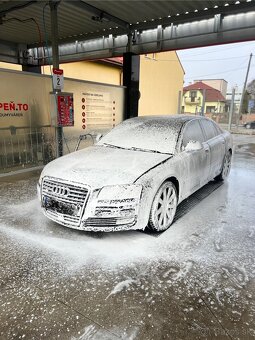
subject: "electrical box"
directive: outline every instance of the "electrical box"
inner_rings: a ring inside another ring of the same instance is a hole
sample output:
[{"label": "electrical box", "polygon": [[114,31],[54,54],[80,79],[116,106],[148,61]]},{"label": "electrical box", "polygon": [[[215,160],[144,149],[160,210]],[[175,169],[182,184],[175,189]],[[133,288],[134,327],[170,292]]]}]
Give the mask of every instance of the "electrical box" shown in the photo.
[{"label": "electrical box", "polygon": [[73,93],[59,92],[61,93],[50,93],[50,103],[51,121],[51,125],[54,126],[62,127],[69,126],[74,126],[74,110]]}]

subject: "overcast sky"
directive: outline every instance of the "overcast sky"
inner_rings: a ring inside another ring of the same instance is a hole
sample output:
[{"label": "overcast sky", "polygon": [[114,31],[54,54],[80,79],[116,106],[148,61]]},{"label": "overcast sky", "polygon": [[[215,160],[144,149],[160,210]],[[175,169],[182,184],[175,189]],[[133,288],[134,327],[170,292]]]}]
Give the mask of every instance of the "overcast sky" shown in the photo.
[{"label": "overcast sky", "polygon": [[241,89],[244,83],[248,63],[251,52],[253,55],[249,76],[249,80],[255,79],[255,41],[251,42],[221,45],[209,47],[197,48],[177,51],[185,71],[185,85],[187,85],[195,79],[225,79],[228,83],[228,88],[231,92],[231,86],[238,85],[239,89]]}]

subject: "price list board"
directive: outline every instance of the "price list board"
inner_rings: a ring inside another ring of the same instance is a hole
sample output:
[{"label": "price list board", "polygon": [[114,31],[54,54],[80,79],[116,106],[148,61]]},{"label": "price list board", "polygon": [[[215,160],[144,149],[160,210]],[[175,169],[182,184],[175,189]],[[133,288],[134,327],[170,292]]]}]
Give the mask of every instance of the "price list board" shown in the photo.
[{"label": "price list board", "polygon": [[81,126],[83,130],[88,129],[94,128],[99,129],[110,129],[115,126],[116,106],[116,99],[112,97],[111,92],[87,91],[82,93],[81,102],[82,117],[81,118]]}]

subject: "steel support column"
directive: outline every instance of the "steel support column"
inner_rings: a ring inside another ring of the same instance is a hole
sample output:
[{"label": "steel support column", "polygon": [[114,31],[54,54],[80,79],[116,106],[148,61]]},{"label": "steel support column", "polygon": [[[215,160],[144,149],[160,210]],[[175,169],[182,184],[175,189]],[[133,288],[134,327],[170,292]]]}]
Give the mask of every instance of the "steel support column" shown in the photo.
[{"label": "steel support column", "polygon": [[138,103],[140,96],[139,87],[140,65],[140,56],[129,52],[123,54],[123,85],[127,87],[126,91],[125,104],[125,119],[139,116],[138,115]]},{"label": "steel support column", "polygon": [[[50,9],[51,23],[51,30],[52,52],[52,62],[53,68],[59,68],[59,59],[58,32],[58,18],[57,9],[60,2],[60,1],[53,0],[49,2]],[[57,157],[59,157],[63,155],[63,128],[61,127],[56,127],[57,153]],[[53,89],[53,92],[56,94],[61,91],[57,91]]]}]

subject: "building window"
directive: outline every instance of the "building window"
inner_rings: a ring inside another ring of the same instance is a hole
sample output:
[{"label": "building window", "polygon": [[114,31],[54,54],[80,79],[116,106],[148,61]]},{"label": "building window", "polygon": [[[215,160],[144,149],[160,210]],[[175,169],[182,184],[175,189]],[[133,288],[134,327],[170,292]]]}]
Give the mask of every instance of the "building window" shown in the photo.
[{"label": "building window", "polygon": [[215,106],[207,106],[206,108],[206,112],[209,113],[215,113],[216,109],[215,110]]},{"label": "building window", "polygon": [[191,102],[195,102],[195,100],[197,96],[197,91],[190,91],[190,94]]}]

